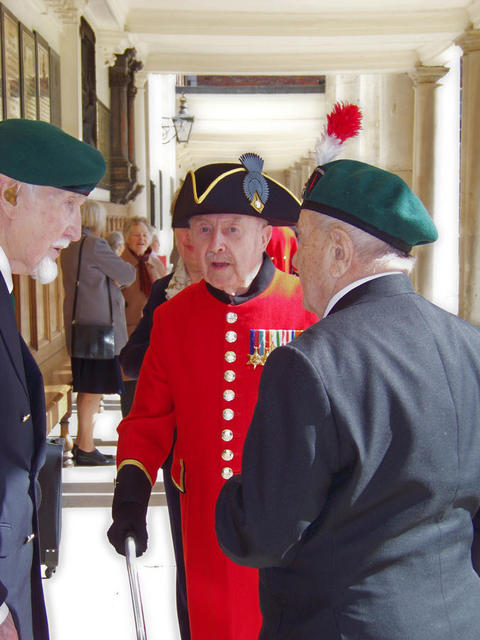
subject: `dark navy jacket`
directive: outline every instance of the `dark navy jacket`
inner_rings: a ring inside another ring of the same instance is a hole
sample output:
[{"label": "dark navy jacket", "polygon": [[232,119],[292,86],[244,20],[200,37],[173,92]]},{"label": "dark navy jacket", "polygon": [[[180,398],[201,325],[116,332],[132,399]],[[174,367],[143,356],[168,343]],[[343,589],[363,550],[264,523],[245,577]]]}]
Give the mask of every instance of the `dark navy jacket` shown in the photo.
[{"label": "dark navy jacket", "polygon": [[166,290],[173,275],[173,272],[152,283],[150,294],[143,310],[143,314],[141,319],[137,326],[130,336],[127,344],[122,350],[120,354],[120,363],[125,374],[130,377],[136,379],[138,378],[143,359],[149,343],[153,322],[153,313],[158,306],[166,301]]},{"label": "dark navy jacket", "polygon": [[[0,603],[5,601],[12,612],[21,640],[48,640],[48,631],[41,580],[37,524],[36,479],[45,457],[46,428],[44,391],[41,373],[30,352],[18,333],[12,302],[3,278],[0,274],[0,368],[2,375],[0,392]],[[28,542],[32,533],[36,534],[32,542]]]},{"label": "dark navy jacket", "polygon": [[262,640],[473,640],[480,629],[480,580],[472,565],[471,550],[479,540],[473,522],[478,520],[480,498],[480,331],[475,327],[433,305],[415,293],[407,276],[390,274],[357,287],[338,302],[328,317],[309,328],[289,346],[277,348],[269,357],[262,375],[258,402],[244,448],[242,474],[226,482],[217,505],[217,535],[224,552],[237,563],[260,568],[260,597],[263,616]]}]

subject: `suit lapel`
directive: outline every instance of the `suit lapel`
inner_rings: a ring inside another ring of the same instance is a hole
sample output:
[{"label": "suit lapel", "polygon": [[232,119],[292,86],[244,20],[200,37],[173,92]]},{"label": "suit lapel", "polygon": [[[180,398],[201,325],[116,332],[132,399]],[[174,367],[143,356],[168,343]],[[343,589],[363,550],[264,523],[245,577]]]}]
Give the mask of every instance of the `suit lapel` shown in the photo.
[{"label": "suit lapel", "polygon": [[22,354],[19,335],[14,311],[10,295],[2,275],[0,273],[0,308],[1,312],[0,323],[0,338],[2,339],[13,366],[22,385],[28,395]]}]

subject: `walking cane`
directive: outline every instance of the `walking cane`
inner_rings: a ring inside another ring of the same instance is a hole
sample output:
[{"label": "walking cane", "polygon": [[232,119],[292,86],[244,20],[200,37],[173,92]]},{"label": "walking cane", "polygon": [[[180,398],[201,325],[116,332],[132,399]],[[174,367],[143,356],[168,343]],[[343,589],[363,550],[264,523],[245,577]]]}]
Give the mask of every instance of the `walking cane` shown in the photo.
[{"label": "walking cane", "polygon": [[135,623],[137,638],[137,640],[147,640],[144,616],[141,595],[139,579],[136,564],[136,547],[134,538],[132,536],[128,536],[125,541],[125,554],[130,587]]}]

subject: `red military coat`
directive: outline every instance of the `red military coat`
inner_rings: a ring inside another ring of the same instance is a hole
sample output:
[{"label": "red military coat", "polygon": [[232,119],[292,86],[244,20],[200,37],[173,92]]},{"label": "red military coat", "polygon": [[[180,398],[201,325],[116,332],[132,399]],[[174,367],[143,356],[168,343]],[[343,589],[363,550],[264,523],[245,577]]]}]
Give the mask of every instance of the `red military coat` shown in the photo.
[{"label": "red military coat", "polygon": [[182,529],[186,570],[187,590],[192,640],[256,640],[261,626],[261,617],[258,602],[258,574],[256,570],[235,565],[221,551],[216,540],[214,512],[218,494],[226,479],[241,471],[241,455],[245,436],[253,414],[262,367],[262,354],[277,343],[288,342],[299,331],[311,325],[318,318],[302,308],[302,292],[299,279],[276,270],[271,284],[257,296],[237,305],[223,303],[209,292],[204,281],[189,287],[156,310],[149,348],[144,360],[131,413],[120,423],[117,465],[134,464],[143,469],[153,485],[158,470],[172,448],[175,427],[177,434],[171,476],[181,492]]}]

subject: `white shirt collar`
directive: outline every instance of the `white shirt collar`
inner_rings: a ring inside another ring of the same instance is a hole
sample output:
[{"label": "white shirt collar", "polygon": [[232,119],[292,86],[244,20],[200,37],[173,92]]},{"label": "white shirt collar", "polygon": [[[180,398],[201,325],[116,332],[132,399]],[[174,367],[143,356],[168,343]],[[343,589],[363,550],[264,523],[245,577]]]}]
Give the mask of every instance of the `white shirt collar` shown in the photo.
[{"label": "white shirt collar", "polygon": [[11,293],[13,289],[13,283],[11,267],[7,257],[1,246],[0,246],[0,271],[4,279],[8,289],[9,293]]},{"label": "white shirt collar", "polygon": [[350,283],[345,287],[336,293],[330,300],[327,306],[323,317],[325,318],[340,299],[345,296],[348,292],[369,281],[375,279],[385,276],[396,274],[400,274],[400,271],[390,271],[392,272],[387,272],[373,275],[362,278],[356,281]]}]

